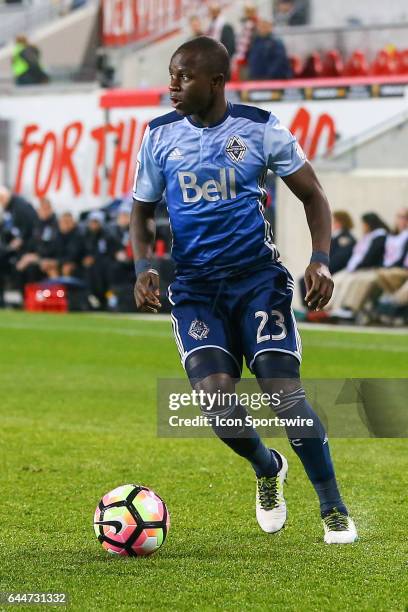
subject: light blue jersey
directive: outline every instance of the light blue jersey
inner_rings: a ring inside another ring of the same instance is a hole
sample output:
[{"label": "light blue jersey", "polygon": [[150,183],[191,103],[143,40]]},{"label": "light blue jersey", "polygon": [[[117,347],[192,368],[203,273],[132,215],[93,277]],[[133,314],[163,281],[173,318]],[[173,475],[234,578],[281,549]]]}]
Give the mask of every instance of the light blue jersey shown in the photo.
[{"label": "light blue jersey", "polygon": [[263,205],[266,195],[264,187],[267,171],[271,170],[278,176],[291,175],[305,164],[305,156],[293,135],[281,125],[273,114],[259,108],[236,104],[228,104],[227,112],[220,122],[209,127],[201,127],[195,124],[190,117],[183,117],[174,111],[152,121],[147,128],[138,157],[133,197],[138,201],[156,203],[165,195],[173,236],[172,254],[177,266],[178,278],[221,278],[278,258],[278,253],[273,241],[271,229],[263,214]]}]

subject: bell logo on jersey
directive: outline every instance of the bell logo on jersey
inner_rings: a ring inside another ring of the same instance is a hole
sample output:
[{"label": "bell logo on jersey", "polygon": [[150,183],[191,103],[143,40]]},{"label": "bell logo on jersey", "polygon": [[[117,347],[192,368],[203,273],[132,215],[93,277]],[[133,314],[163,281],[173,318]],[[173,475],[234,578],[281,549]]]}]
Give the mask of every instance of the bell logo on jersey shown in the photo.
[{"label": "bell logo on jersey", "polygon": [[178,178],[183,197],[184,203],[195,203],[203,199],[209,202],[215,202],[221,200],[234,199],[237,197],[236,190],[236,177],[234,168],[222,168],[219,172],[219,180],[211,179],[206,181],[200,186],[197,181],[197,175],[193,172],[178,172]]}]

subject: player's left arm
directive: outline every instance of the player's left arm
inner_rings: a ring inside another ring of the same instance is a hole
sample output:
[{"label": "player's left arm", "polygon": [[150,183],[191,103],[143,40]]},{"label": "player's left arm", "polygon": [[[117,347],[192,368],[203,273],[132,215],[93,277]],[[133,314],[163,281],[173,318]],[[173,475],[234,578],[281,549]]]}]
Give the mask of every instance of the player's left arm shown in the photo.
[{"label": "player's left arm", "polygon": [[308,306],[316,310],[320,310],[326,306],[332,296],[334,284],[328,267],[331,238],[331,214],[329,204],[323,189],[310,163],[306,161],[300,169],[291,174],[281,177],[290,189],[303,203],[312,240],[312,259],[305,272],[306,295],[305,300]]}]

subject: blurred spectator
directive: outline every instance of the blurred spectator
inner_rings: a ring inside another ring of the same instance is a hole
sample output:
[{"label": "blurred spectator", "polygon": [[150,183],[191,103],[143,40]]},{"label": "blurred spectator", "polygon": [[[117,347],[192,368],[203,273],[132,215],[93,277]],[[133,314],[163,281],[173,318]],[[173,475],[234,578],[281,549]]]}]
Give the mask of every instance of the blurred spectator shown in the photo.
[{"label": "blurred spectator", "polygon": [[190,18],[190,19],[191,37],[194,38],[201,36],[205,34],[200,17],[199,17],[195,15]]},{"label": "blurred spectator", "polygon": [[16,254],[13,248],[12,244],[15,239],[15,237],[12,232],[12,228],[5,222],[4,217],[3,210],[0,206],[0,307],[4,307],[4,290],[8,279],[13,272],[14,267],[14,263],[16,259]]},{"label": "blurred spectator", "polygon": [[6,187],[0,185],[0,205],[3,209],[3,220],[6,225],[14,235],[14,239],[13,243],[16,251],[20,251],[31,237],[38,218],[33,206],[22,197],[13,193]]},{"label": "blurred spectator", "polygon": [[221,6],[219,2],[212,2],[209,6],[209,12],[211,21],[207,32],[207,36],[211,37],[221,42],[226,48],[231,58],[235,52],[235,35],[233,27],[225,21],[222,11]]},{"label": "blurred spectator", "polygon": [[104,214],[100,211],[92,211],[87,218],[87,225],[84,236],[84,256],[82,260],[84,271],[84,279],[88,286],[91,296],[91,303],[93,307],[97,308],[106,306],[106,295],[109,288],[110,280],[110,263],[114,257],[117,247],[116,242],[111,232],[104,225]]},{"label": "blurred spectator", "polygon": [[332,237],[330,251],[330,271],[332,274],[336,273],[345,268],[352,254],[356,242],[351,232],[353,225],[350,215],[345,211],[334,211],[332,215]]},{"label": "blurred spectator", "polygon": [[389,306],[388,310],[389,314],[392,314],[391,307],[398,308],[403,306],[408,307],[408,254],[404,260],[402,267],[389,269],[382,269],[378,271],[377,276],[379,286],[384,292],[379,301],[379,306]]},{"label": "blurred spectator", "polygon": [[15,40],[15,45],[12,56],[12,69],[14,78],[16,85],[28,85],[45,83],[49,80],[40,63],[40,53],[39,49],[28,41],[27,37],[23,35],[18,35]]},{"label": "blurred spectator", "polygon": [[237,41],[237,51],[234,59],[241,64],[246,62],[251,44],[257,32],[258,15],[256,6],[252,3],[246,3],[244,7],[244,12],[241,29]]},{"label": "blurred spectator", "polygon": [[[345,268],[351,256],[356,241],[351,232],[353,226],[353,222],[349,214],[345,211],[339,211],[332,212],[332,235],[330,249],[330,263],[329,268],[332,275]],[[306,288],[303,276],[299,281],[300,290],[303,303],[306,295]]]},{"label": "blurred spectator", "polygon": [[306,2],[301,0],[278,0],[274,16],[274,20],[277,25],[290,26],[305,25],[308,21],[308,11]]},{"label": "blurred spectator", "polygon": [[354,275],[357,270],[361,270],[380,267],[383,261],[386,237],[389,230],[387,226],[381,218],[375,213],[367,213],[361,216],[363,236],[355,245],[350,259],[347,264],[346,269],[341,271],[334,275],[334,294],[328,306],[329,309],[336,310],[343,309],[352,292],[351,286],[355,283],[356,278]]},{"label": "blurred spectator", "polygon": [[73,216],[69,211],[61,215],[58,220],[58,231],[55,242],[55,257],[51,259],[46,260],[45,271],[50,278],[61,276],[79,276],[80,272],[80,266],[84,251],[84,241],[76,222]]},{"label": "blurred spectator", "polygon": [[395,267],[402,267],[407,256],[408,252],[408,208],[405,208],[398,211],[395,222],[395,229],[394,233],[388,236],[385,244],[384,267],[388,268]]},{"label": "blurred spectator", "polygon": [[258,22],[257,34],[253,41],[249,51],[248,61],[249,65],[249,78],[253,80],[282,79],[286,79],[291,78],[292,72],[290,62],[283,41],[273,34],[273,23],[264,19]]},{"label": "blurred spectator", "polygon": [[133,255],[130,242],[129,230],[131,205],[125,203],[120,206],[116,222],[113,226],[112,231],[115,242],[114,257],[111,267],[111,286],[129,283],[133,283],[134,279],[134,272]]},{"label": "blurred spectator", "polygon": [[354,313],[359,312],[369,300],[378,295],[381,290],[385,290],[390,293],[397,291],[408,277],[408,272],[405,264],[408,258],[408,209],[403,209],[398,212],[396,216],[396,228],[394,233],[387,235],[385,242],[384,256],[379,268],[361,269],[353,273],[353,282],[350,286],[350,290],[343,300],[342,307],[348,309]]},{"label": "blurred spectator", "polygon": [[[56,257],[56,247],[58,231],[58,222],[50,201],[46,198],[40,198],[38,210],[37,208],[38,220],[33,231],[33,235],[26,245],[25,252],[16,264],[16,269],[20,274],[20,281],[21,289],[27,283],[32,282],[36,282],[47,276],[47,272],[50,268],[50,260]],[[54,266],[51,261],[51,268]]]},{"label": "blurred spectator", "polygon": [[4,302],[4,291],[6,284],[10,283],[14,287],[18,286],[18,274],[15,268],[17,260],[22,256],[28,242],[32,236],[33,228],[37,220],[37,216],[34,209],[28,202],[18,195],[12,194],[10,190],[3,186],[0,186],[0,207],[1,215],[0,238],[0,305],[2,306]]},{"label": "blurred spectator", "polygon": [[352,255],[347,265],[347,272],[353,272],[359,269],[377,267],[381,265],[383,260],[385,243],[386,238],[389,228],[381,218],[375,213],[367,213],[361,216],[363,236],[354,247]]}]

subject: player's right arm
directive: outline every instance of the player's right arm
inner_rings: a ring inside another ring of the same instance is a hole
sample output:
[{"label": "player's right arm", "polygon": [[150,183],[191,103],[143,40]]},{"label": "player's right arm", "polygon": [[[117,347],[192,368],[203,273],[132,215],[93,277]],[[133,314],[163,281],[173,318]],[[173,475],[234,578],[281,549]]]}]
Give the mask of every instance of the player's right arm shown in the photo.
[{"label": "player's right arm", "polygon": [[154,157],[149,127],[147,127],[141,147],[138,155],[133,194],[134,201],[130,221],[130,236],[134,257],[135,269],[137,278],[134,291],[137,309],[144,312],[157,312],[161,305],[159,299],[159,274],[153,267],[151,261],[154,249],[155,233],[155,223],[154,216],[156,204],[161,200],[165,185],[163,174]]}]

